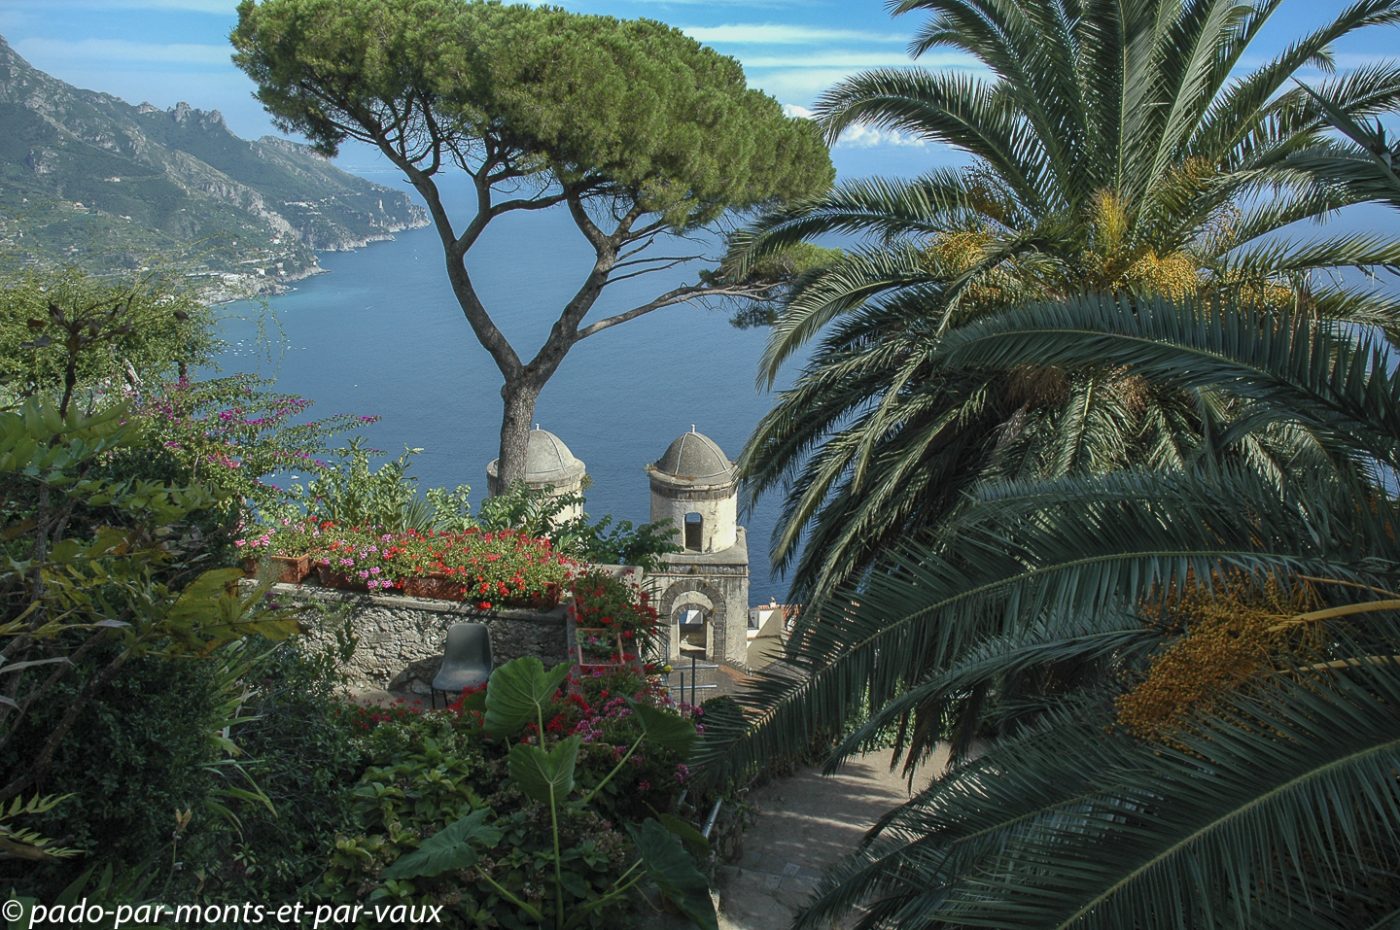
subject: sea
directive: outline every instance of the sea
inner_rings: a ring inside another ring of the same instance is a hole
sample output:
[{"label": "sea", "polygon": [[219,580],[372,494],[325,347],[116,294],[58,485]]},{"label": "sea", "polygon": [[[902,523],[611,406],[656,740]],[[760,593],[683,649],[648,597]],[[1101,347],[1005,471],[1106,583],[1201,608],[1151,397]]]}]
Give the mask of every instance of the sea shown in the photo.
[{"label": "sea", "polygon": [[[485,467],[497,454],[501,408],[499,371],[475,339],[448,286],[438,234],[427,226],[354,251],[321,255],[325,273],[302,281],[284,296],[222,305],[218,332],[228,346],[215,361],[222,373],[253,372],[276,380],[278,389],[311,399],[315,416],[343,413],[380,417],[362,430],[366,441],[389,458],[416,447],[412,473],[422,488],[468,484],[477,503],[485,496]],[[725,309],[675,306],[609,329],[576,345],[543,391],[535,414],[538,425],[557,434],[588,469],[587,512],[639,523],[649,519],[649,483],[643,468],[692,427],[714,439],[733,459],[774,402],[774,393],[756,378],[767,330],[734,328]],[[531,356],[591,264],[592,252],[564,209],[511,213],[494,220],[470,254],[469,270],[485,304],[523,358]],[[774,493],[754,501],[740,517],[747,530],[753,604],[785,599],[787,580],[770,566],[771,538],[782,504]],[[1394,237],[1397,215],[1388,207],[1368,205],[1341,211],[1324,224],[1298,223],[1277,238],[1296,242],[1327,236]],[[590,321],[639,304],[673,286],[695,280],[694,263],[623,282],[607,290],[589,317]],[[838,176],[917,173],[932,166],[927,152],[909,151],[892,156],[847,152],[837,162]],[[658,241],[650,255],[687,255],[715,251],[713,239]],[[464,179],[445,179],[441,189],[455,216],[467,215],[469,193]],[[1355,269],[1339,269],[1334,277],[1400,294],[1397,277],[1384,272],[1368,281]],[[789,385],[804,360],[800,355],[786,366],[773,390]],[[384,168],[361,168],[356,172],[384,184],[396,183]],[[945,154],[931,161],[957,164]]]},{"label": "sea", "polygon": [[[222,305],[218,333],[227,346],[215,360],[220,373],[250,372],[275,379],[277,389],[311,399],[313,416],[346,413],[380,418],[361,433],[387,459],[409,448],[421,449],[411,469],[421,488],[468,484],[475,504],[485,496],[487,463],[497,456],[501,410],[499,370],[479,345],[448,286],[438,234],[427,226],[354,251],[320,255],[325,273],[297,282],[289,294]],[[575,345],[541,395],[535,418],[539,426],[556,433],[588,469],[587,513],[640,523],[650,519],[649,481],[643,467],[659,458],[673,440],[693,428],[711,437],[734,459],[775,398],[756,378],[767,330],[735,328],[725,309],[676,305],[601,332]],[[493,221],[470,254],[469,271],[483,301],[522,358],[531,356],[591,265],[592,251],[564,209],[508,214]],[[744,515],[751,565],[751,601],[761,603],[786,595],[784,579],[770,568],[769,544],[781,503],[774,497],[759,499]],[[627,309],[695,277],[696,264],[626,280],[605,291],[589,321]],[[714,254],[713,239],[660,241],[648,251],[655,255]],[[460,216],[467,193],[465,184],[448,182],[443,188]]]}]

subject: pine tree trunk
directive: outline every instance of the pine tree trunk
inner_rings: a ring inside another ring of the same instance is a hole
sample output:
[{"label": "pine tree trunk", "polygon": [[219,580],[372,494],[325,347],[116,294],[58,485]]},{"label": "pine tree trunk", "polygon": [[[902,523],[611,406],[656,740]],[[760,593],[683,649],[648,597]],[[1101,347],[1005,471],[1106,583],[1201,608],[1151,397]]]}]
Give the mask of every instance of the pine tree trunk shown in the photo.
[{"label": "pine tree trunk", "polygon": [[534,384],[528,378],[507,379],[501,390],[503,401],[503,415],[501,424],[496,493],[502,492],[514,482],[525,478],[527,446],[535,409],[542,385]]}]

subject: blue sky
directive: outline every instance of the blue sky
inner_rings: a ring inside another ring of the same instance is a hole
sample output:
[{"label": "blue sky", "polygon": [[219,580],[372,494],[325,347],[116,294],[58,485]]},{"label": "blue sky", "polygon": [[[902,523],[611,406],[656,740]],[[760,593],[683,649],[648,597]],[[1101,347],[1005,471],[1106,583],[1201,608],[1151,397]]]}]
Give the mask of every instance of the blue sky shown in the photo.
[{"label": "blue sky", "polygon": [[[270,122],[252,96],[252,83],[229,63],[227,37],[235,21],[236,0],[0,0],[0,34],[37,67],[79,86],[111,93],[135,103],[145,100],[166,108],[183,99],[198,108],[221,110],[233,131],[248,138],[274,132]],[[574,0],[563,4],[572,9],[628,17],[646,16],[667,22],[743,62],[750,81],[785,104],[807,108],[826,86],[865,68],[909,63],[905,48],[919,14],[891,19],[880,0]],[[912,173],[950,160],[950,152],[865,130],[843,140],[834,152],[838,167],[845,176],[873,173]],[[1288,41],[1339,12],[1344,0],[1286,0],[1258,44],[1260,58],[1283,47]],[[1395,54],[1400,30],[1372,30],[1338,46],[1338,65],[1344,68]],[[966,61],[951,53],[925,55],[924,64],[942,67],[967,67]],[[365,153],[350,153],[342,160],[352,169],[370,168]]]}]

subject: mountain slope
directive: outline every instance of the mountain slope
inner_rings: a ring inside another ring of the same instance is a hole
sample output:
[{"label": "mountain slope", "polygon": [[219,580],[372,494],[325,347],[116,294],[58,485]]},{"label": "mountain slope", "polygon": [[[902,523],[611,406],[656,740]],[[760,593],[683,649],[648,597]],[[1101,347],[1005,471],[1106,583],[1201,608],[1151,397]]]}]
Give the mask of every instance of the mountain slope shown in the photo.
[{"label": "mountain slope", "polygon": [[31,67],[0,36],[0,264],[71,263],[99,273],[143,268],[159,262],[204,277],[222,297],[238,291],[277,291],[283,283],[318,271],[314,251],[349,249],[427,222],[423,212],[406,195],[343,172],[305,146],[270,137],[253,142],[233,136],[218,113],[196,110],[182,103],[170,110],[128,104],[110,95],[78,89]]}]

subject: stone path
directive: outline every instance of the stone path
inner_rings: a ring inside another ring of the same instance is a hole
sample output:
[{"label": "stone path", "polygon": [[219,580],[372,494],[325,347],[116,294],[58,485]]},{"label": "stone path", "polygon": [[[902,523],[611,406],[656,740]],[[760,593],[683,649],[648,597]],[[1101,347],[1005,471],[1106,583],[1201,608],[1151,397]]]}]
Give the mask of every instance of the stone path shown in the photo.
[{"label": "stone path", "polygon": [[[827,868],[855,849],[864,834],[880,816],[909,798],[904,777],[889,771],[890,753],[885,751],[851,759],[836,776],[822,776],[819,769],[806,769],[789,778],[777,779],[755,790],[749,797],[759,816],[744,833],[741,861],[720,869],[720,930],[788,930],[805,900],[809,897]],[[939,755],[921,767],[914,784],[925,785],[932,773],[941,771],[947,759]]]}]

